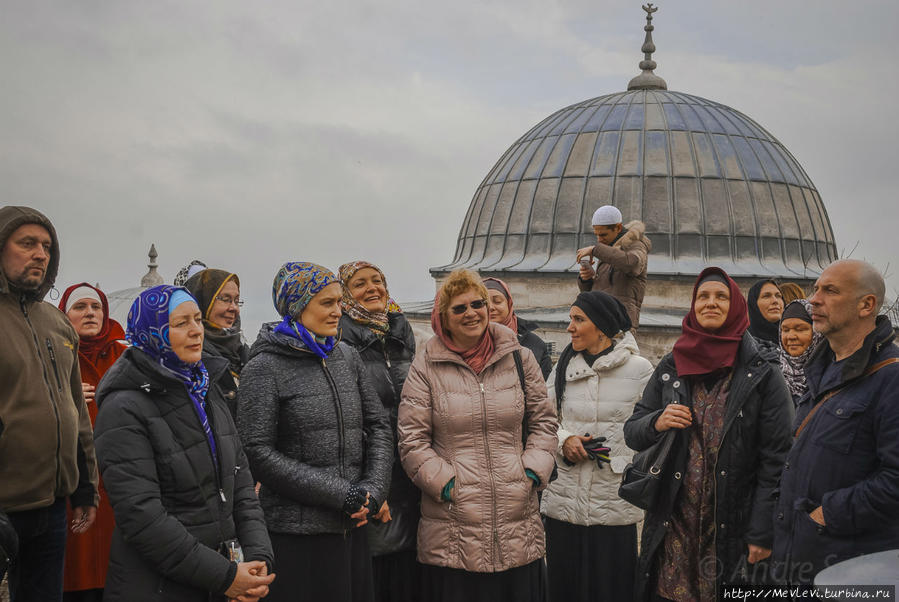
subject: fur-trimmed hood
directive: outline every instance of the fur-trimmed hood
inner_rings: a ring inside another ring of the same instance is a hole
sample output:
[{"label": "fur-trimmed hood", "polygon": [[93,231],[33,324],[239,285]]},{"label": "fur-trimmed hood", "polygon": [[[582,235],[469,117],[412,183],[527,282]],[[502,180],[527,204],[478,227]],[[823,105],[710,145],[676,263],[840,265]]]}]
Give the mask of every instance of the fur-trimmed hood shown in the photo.
[{"label": "fur-trimmed hood", "polygon": [[646,245],[647,251],[651,250],[651,241],[645,235],[646,225],[641,221],[635,220],[624,225],[626,232],[611,246],[627,249],[638,243]]}]

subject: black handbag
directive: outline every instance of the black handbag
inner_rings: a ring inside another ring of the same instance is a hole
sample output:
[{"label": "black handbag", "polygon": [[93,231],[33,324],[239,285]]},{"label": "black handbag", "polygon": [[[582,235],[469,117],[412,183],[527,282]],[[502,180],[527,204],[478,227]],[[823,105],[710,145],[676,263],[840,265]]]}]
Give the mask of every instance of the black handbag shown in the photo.
[{"label": "black handbag", "polygon": [[628,464],[624,471],[618,493],[621,498],[637,507],[648,510],[654,507],[662,487],[663,475],[677,431],[676,429],[669,429],[662,437],[651,446],[635,455],[632,462]]}]

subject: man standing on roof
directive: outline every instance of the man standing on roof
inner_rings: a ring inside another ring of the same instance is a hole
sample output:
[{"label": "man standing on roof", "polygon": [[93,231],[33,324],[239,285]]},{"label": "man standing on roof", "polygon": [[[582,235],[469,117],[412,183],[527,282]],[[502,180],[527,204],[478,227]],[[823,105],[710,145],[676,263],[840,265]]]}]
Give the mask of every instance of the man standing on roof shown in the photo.
[{"label": "man standing on roof", "polygon": [[[577,251],[577,260],[580,264],[578,286],[580,291],[595,290],[605,292],[617,298],[626,308],[635,330],[639,324],[639,317],[647,283],[647,258],[652,244],[645,234],[645,225],[639,221],[632,221],[625,226],[622,222],[622,213],[613,205],[604,205],[595,211],[592,220],[593,230],[597,239],[597,245],[582,248]],[[593,257],[600,261],[594,270]]]},{"label": "man standing on roof", "polygon": [[53,305],[41,300],[53,286],[59,264],[59,244],[53,224],[40,212],[27,207],[0,207],[0,381],[0,510],[7,515],[18,536],[18,551],[9,568],[10,597],[17,602],[54,602],[62,599],[67,497],[73,509],[72,532],[81,534],[90,527],[96,516],[98,476],[89,414],[84,401],[77,351],[79,338],[65,314]]}]

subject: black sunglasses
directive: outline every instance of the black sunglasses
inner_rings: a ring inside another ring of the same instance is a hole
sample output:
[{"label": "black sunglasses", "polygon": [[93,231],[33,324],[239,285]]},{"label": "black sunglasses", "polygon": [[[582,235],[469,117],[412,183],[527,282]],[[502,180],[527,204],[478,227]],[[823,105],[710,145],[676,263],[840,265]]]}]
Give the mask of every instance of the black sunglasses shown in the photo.
[{"label": "black sunglasses", "polygon": [[478,310],[483,308],[487,305],[487,301],[482,299],[478,299],[473,301],[468,304],[461,304],[450,307],[451,311],[456,315],[460,315],[466,312],[469,306],[474,310]]}]

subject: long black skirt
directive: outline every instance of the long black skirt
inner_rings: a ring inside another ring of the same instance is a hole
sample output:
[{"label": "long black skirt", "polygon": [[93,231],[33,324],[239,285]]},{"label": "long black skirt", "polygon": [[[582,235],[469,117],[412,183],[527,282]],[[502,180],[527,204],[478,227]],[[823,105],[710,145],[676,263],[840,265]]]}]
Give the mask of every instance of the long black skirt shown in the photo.
[{"label": "long black skirt", "polygon": [[421,587],[420,574],[422,565],[416,560],[416,550],[408,550],[372,557],[375,597],[376,602],[417,602],[421,599],[420,595]]},{"label": "long black skirt", "polygon": [[266,602],[374,602],[371,559],[365,529],[354,529],[345,537],[341,534],[298,535],[270,533],[275,560],[276,577],[271,586]]},{"label": "long black skirt", "polygon": [[609,526],[602,525],[588,526],[575,525],[546,517],[545,525],[547,542],[547,565],[550,602],[570,602],[576,600],[589,600],[595,602],[632,600],[634,593],[634,580],[637,558],[637,525]]},{"label": "long black skirt", "polygon": [[430,602],[546,602],[546,571],[543,559],[539,559],[529,564],[496,573],[481,573],[430,565],[422,565],[422,592],[420,600]]}]

